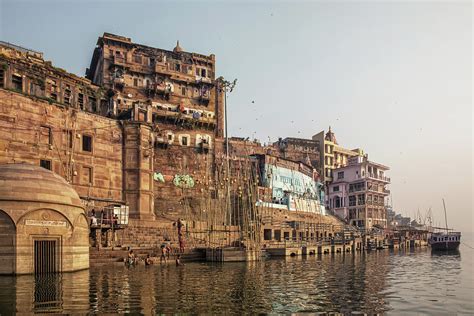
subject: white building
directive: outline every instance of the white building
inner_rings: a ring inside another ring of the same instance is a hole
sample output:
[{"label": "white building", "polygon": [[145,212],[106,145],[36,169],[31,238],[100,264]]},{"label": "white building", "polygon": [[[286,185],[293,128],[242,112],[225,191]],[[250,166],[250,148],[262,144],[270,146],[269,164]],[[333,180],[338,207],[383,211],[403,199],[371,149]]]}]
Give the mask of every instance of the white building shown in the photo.
[{"label": "white building", "polygon": [[328,195],[329,207],[333,212],[337,216],[349,223],[362,229],[369,229],[376,225],[379,227],[387,227],[387,218],[385,200],[389,193],[385,185],[390,184],[390,178],[386,177],[386,172],[389,168],[383,165],[369,161],[367,156],[358,156],[349,158],[348,165],[344,167],[334,169],[333,180],[328,189]]}]

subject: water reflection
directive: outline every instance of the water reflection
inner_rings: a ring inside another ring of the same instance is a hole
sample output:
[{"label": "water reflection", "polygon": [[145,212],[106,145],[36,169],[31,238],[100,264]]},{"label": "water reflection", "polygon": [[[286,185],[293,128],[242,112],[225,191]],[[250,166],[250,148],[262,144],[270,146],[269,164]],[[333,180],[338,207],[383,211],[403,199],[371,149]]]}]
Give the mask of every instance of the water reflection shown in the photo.
[{"label": "water reflection", "polygon": [[365,254],[279,259],[250,263],[229,263],[223,264],[189,263],[182,267],[168,266],[133,267],[129,269],[123,266],[106,266],[76,273],[38,277],[30,276],[0,277],[0,313],[9,314],[16,312],[28,314],[32,312],[75,313],[123,313],[127,312],[148,314],[169,313],[204,313],[229,314],[274,312],[279,313],[334,311],[345,313],[356,311],[368,313],[385,313],[395,309],[394,314],[417,313],[442,313],[453,310],[473,312],[469,296],[460,292],[456,286],[461,274],[461,254],[444,255],[432,254],[428,251],[409,252],[400,254],[381,251]]}]

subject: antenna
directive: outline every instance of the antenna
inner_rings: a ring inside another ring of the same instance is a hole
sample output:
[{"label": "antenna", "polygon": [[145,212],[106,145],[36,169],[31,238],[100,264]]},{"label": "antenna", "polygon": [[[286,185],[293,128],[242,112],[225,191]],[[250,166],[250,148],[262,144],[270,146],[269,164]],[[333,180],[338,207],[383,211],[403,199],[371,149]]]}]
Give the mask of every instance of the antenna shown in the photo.
[{"label": "antenna", "polygon": [[443,200],[443,205],[444,209],[445,217],[446,231],[448,235],[448,229],[447,216],[445,202],[444,197]]}]

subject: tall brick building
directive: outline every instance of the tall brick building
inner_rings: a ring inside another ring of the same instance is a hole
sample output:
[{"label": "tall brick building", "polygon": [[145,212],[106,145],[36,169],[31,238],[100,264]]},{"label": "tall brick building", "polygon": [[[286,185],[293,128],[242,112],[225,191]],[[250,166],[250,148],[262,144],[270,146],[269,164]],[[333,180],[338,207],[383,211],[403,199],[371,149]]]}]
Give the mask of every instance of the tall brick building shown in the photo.
[{"label": "tall brick building", "polygon": [[[207,197],[211,184],[215,139],[223,134],[222,93],[215,78],[215,57],[185,52],[177,45],[172,52],[132,43],[129,38],[106,33],[98,40],[86,78],[81,78],[55,67],[49,62],[43,60],[43,54],[5,43],[1,44],[0,97],[1,146],[0,163],[17,162],[22,161],[41,165],[56,172],[72,183],[83,199],[91,207],[112,203],[129,205],[131,218],[148,220],[158,215],[178,215],[184,211],[183,200],[187,201],[187,212],[192,212],[201,202],[200,197]],[[181,184],[183,178],[192,183],[184,188]]]},{"label": "tall brick building", "polygon": [[[233,185],[232,199],[246,188],[245,180],[255,187],[259,184],[248,175],[255,173],[246,169],[252,163],[244,158],[258,153],[294,160],[316,168],[320,153],[314,140],[287,139],[286,146],[264,146],[241,139],[230,139],[229,154],[236,162],[231,164],[230,174],[225,170],[224,113],[224,94],[220,80],[216,78],[215,57],[186,52],[177,44],[173,50],[158,49],[134,43],[126,37],[105,33],[98,40],[86,78],[75,76],[45,61],[40,53],[0,41],[0,164],[25,162],[49,169],[65,178],[78,193],[87,210],[98,210],[111,205],[125,205],[129,207],[130,221],[122,242],[158,243],[157,235],[164,236],[160,228],[172,229],[171,222],[180,217],[188,220],[206,235],[206,224],[218,229],[225,221],[212,217],[208,211],[225,201],[225,210],[230,197],[226,183]],[[321,216],[316,212],[286,213],[269,209],[265,218],[278,218],[278,222],[285,221],[304,221],[322,224],[328,232],[334,232],[339,222],[333,218]],[[254,209],[257,189],[246,203]],[[252,213],[247,223],[256,223],[256,214]],[[239,182],[231,176],[244,173]],[[207,237],[199,235],[196,242],[201,242]],[[264,187],[257,191],[268,192]],[[231,243],[225,235],[225,243]],[[284,225],[285,229],[297,231]]]},{"label": "tall brick building", "polygon": [[[131,209],[137,210],[136,217],[145,219],[151,214],[173,214],[183,212],[184,200],[190,206],[191,212],[203,201],[199,198],[208,197],[209,183],[212,177],[213,148],[216,138],[223,136],[223,95],[215,76],[215,57],[186,52],[177,44],[173,51],[164,50],[133,43],[130,38],[105,33],[98,40],[87,75],[91,81],[107,90],[108,100],[108,115],[131,122],[124,128],[124,181],[125,199],[129,202]],[[192,178],[194,185],[185,191],[177,185],[176,179],[183,176]]]}]

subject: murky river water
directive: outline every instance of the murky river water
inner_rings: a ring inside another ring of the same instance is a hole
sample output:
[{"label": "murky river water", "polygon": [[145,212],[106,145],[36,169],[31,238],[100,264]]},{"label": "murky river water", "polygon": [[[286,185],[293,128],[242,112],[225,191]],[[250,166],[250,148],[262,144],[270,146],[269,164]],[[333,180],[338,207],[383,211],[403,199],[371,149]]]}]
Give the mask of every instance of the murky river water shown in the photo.
[{"label": "murky river water", "polygon": [[85,313],[93,312],[104,313],[128,312],[148,314],[163,313],[214,313],[218,314],[315,312],[332,311],[347,313],[354,311],[370,313],[378,312],[396,315],[417,314],[474,314],[474,285],[473,250],[461,244],[460,252],[455,254],[433,255],[429,248],[405,253],[375,252],[363,255],[347,256],[338,255],[317,257],[276,259],[255,263],[229,263],[223,264],[189,263],[182,267],[168,266],[140,266],[130,269],[120,266],[93,268],[87,271],[40,279],[31,276],[9,277],[0,277],[0,315],[36,312]]}]

